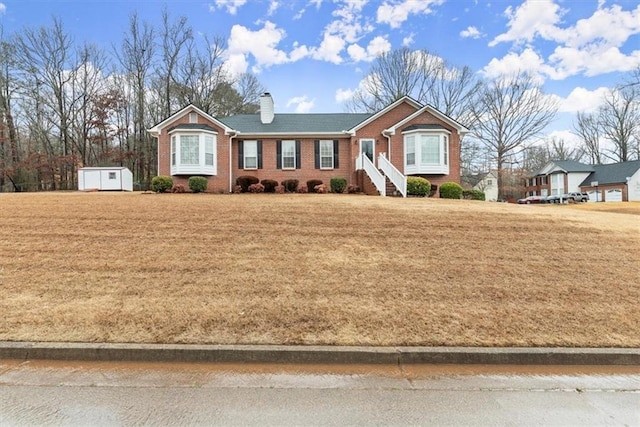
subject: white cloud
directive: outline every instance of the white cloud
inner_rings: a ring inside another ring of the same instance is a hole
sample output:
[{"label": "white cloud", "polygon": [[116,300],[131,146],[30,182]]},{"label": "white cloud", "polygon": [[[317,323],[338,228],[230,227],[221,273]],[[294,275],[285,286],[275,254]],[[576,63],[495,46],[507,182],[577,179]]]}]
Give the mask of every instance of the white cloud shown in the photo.
[{"label": "white cloud", "polygon": [[481,37],[482,37],[482,33],[475,27],[473,26],[469,26],[468,28],[460,32],[460,36],[463,38],[470,38],[477,39]]},{"label": "white cloud", "polygon": [[582,145],[582,139],[576,135],[570,130],[554,130],[547,135],[547,139],[551,139],[562,140],[566,143],[568,147],[578,147]]},{"label": "white cloud", "polygon": [[488,46],[494,46],[501,42],[520,42],[522,41],[531,42],[537,34],[547,39],[554,38],[554,34],[556,34],[560,31],[556,25],[560,22],[563,11],[554,2],[554,0],[527,0],[514,10],[511,6],[507,7],[505,14],[509,19],[508,26],[509,30],[505,33],[499,35],[490,42]]},{"label": "white cloud", "polygon": [[[625,11],[618,4],[605,9],[603,1],[598,3],[598,8],[591,16],[579,20],[573,25],[560,27],[561,19],[565,13],[553,0],[527,0],[516,8],[508,7],[505,12],[509,19],[507,32],[499,35],[490,42],[488,46],[494,46],[502,42],[512,42],[517,46],[523,43],[532,43],[536,38],[558,43],[554,51],[546,60],[548,68],[541,67],[543,72],[553,79],[561,80],[579,74],[593,76],[613,72],[625,72],[635,69],[640,63],[640,48],[627,53],[620,49],[633,36],[640,34],[640,5],[633,10]],[[513,58],[513,51],[500,61],[506,63]],[[526,47],[521,56],[530,48]]]},{"label": "white cloud", "polygon": [[344,61],[340,55],[346,43],[341,37],[325,33],[323,40],[318,48],[312,50],[312,57],[315,59],[331,62],[338,65]]},{"label": "white cloud", "polygon": [[524,72],[529,73],[536,83],[540,83],[544,82],[544,76],[553,73],[553,69],[544,63],[544,59],[537,54],[533,49],[528,48],[519,54],[513,52],[500,59],[493,58],[481,71],[484,76],[491,79],[507,75],[515,75]]},{"label": "white cloud", "polygon": [[577,87],[565,98],[557,97],[559,107],[558,111],[561,112],[572,113],[583,112],[590,113],[595,112],[602,102],[606,93],[608,93],[609,89],[605,87],[600,87],[592,91],[586,89],[582,87]]},{"label": "white cloud", "polygon": [[411,33],[411,34],[403,38],[402,42],[402,46],[407,47],[413,44],[414,42],[414,38],[415,34],[413,33]]},{"label": "white cloud", "polygon": [[307,96],[298,96],[300,97],[295,97],[288,100],[286,107],[291,107],[289,106],[296,105],[295,112],[298,113],[307,113],[313,108],[315,104],[315,100],[310,100],[312,101],[307,100]]},{"label": "white cloud", "polygon": [[345,102],[351,99],[356,91],[349,89],[343,89],[339,88],[336,92],[335,97],[336,102],[340,103]]},{"label": "white cloud", "polygon": [[228,13],[232,15],[235,15],[240,7],[244,5],[248,0],[215,0],[215,6],[211,5],[208,7],[211,12],[215,11],[216,7],[220,9],[226,8]]},{"label": "white cloud", "polygon": [[276,48],[279,43],[285,36],[285,31],[276,27],[273,23],[267,21],[262,29],[256,31],[252,31],[241,25],[233,25],[228,43],[227,58],[227,65],[228,71],[235,75],[246,71],[248,64],[246,55],[251,54],[255,59],[256,63],[253,69],[254,72],[259,72],[264,67],[289,62],[289,58],[285,52]]},{"label": "white cloud", "polygon": [[356,44],[350,45],[347,50],[352,60],[357,61],[365,61],[369,62],[374,60],[378,56],[383,53],[389,52],[391,49],[391,45],[387,39],[381,36],[378,36],[371,40],[366,49]]},{"label": "white cloud", "polygon": [[294,48],[290,53],[289,57],[291,62],[295,62],[311,55],[311,51],[309,49],[306,45],[299,45],[298,42],[294,42],[293,48],[294,46]]},{"label": "white cloud", "polygon": [[6,11],[6,5],[4,3],[0,2],[0,15],[3,15]]},{"label": "white cloud", "polygon": [[276,0],[272,0],[269,6],[269,8],[267,12],[267,16],[270,16],[274,14],[276,10],[280,7],[280,3]]},{"label": "white cloud", "polygon": [[378,6],[376,18],[378,23],[387,23],[393,28],[399,28],[408,18],[412,14],[428,14],[432,13],[431,5],[435,5],[436,6],[442,4],[444,0],[404,0],[400,2],[391,2],[387,0],[379,7]]}]

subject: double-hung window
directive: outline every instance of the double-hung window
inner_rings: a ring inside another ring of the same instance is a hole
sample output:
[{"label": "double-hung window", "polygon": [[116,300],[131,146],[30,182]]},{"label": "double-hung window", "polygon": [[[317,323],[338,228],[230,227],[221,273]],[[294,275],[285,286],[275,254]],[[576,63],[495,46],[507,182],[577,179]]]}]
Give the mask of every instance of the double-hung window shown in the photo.
[{"label": "double-hung window", "polygon": [[244,141],[244,169],[258,169],[258,152],[257,147],[258,143],[254,140],[255,141]]},{"label": "double-hung window", "polygon": [[320,169],[334,169],[334,144],[333,140],[320,140],[319,143],[320,167]]},{"label": "double-hung window", "polygon": [[415,166],[416,162],[415,163],[416,158],[415,156],[416,152],[415,141],[415,135],[409,135],[405,137],[406,164],[409,166]]},{"label": "double-hung window", "polygon": [[293,140],[282,140],[282,169],[296,169],[296,142]]}]

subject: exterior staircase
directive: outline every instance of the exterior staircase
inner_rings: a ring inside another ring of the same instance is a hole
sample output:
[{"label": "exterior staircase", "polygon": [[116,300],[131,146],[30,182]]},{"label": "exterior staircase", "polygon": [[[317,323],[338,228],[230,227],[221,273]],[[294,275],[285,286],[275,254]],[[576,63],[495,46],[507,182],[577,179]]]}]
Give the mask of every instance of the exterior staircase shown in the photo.
[{"label": "exterior staircase", "polygon": [[402,197],[406,197],[406,177],[397,170],[386,157],[384,153],[381,153],[378,158],[378,167],[374,166],[373,162],[367,157],[361,154],[356,161],[356,168],[358,179],[358,183],[362,190],[365,194]]}]

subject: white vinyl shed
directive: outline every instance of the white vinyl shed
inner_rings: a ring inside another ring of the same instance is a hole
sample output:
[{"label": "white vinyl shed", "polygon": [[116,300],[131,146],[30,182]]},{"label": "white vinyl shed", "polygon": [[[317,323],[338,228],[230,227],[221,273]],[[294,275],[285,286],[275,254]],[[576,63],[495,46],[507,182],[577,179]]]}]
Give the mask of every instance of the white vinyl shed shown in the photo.
[{"label": "white vinyl shed", "polygon": [[91,191],[95,190],[102,191],[112,190],[119,191],[133,191],[133,178],[132,173],[127,167],[87,167],[78,169],[78,189],[81,191]]}]

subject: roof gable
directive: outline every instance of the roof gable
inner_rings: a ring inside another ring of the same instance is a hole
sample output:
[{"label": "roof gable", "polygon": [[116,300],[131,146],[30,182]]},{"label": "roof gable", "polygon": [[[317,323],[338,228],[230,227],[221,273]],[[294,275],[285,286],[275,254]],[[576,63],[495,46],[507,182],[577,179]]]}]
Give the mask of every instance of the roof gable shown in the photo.
[{"label": "roof gable", "polygon": [[417,110],[418,110],[423,106],[416,101],[412,98],[408,96],[404,96],[381,110],[371,115],[366,119],[356,125],[349,130],[354,133],[358,130],[371,123],[403,103],[407,103]]},{"label": "roof gable", "polygon": [[461,137],[462,137],[471,131],[463,125],[438,110],[430,105],[425,105],[414,113],[406,117],[386,130],[385,131],[391,134],[395,134],[396,130],[422,114],[426,112],[430,114],[445,123],[457,130]]},{"label": "roof gable", "polygon": [[173,122],[180,118],[184,117],[187,113],[195,112],[202,116],[207,120],[213,123],[222,128],[227,132],[233,130],[220,121],[192,104],[190,104],[185,107],[170,116],[161,122],[155,125],[147,130],[152,136],[157,137],[161,130],[169,125]]},{"label": "roof gable", "polygon": [[575,172],[584,172],[588,173],[593,171],[593,166],[579,162],[571,160],[551,160],[538,172],[534,175],[547,175],[556,172],[570,173]]}]

